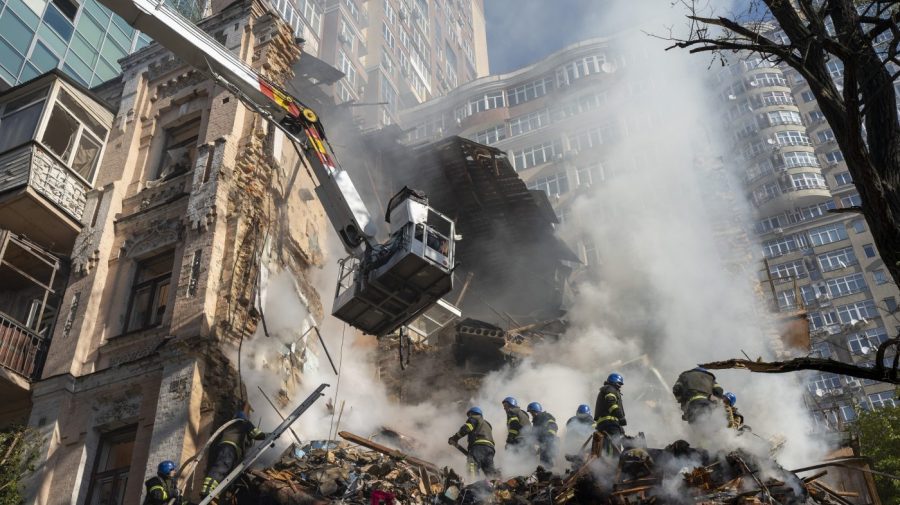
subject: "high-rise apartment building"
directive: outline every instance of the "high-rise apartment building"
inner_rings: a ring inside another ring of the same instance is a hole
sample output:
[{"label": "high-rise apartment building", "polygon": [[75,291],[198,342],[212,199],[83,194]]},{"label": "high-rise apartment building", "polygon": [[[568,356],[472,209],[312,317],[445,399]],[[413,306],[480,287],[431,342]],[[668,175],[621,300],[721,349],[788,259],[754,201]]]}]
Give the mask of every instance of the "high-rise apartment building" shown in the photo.
[{"label": "high-rise apartment building", "polygon": [[[559,219],[565,221],[569,205],[576,195],[605,179],[612,164],[605,162],[603,145],[619,141],[623,127],[600,113],[610,100],[609,93],[614,81],[620,80],[608,40],[594,39],[567,47],[534,64],[503,75],[484,77],[459,87],[448,94],[402,112],[401,125],[409,130],[409,142],[419,142],[454,135],[459,135],[506,151],[518,173],[530,188],[546,191]],[[597,257],[589,239],[570,244],[587,264],[596,263]]]},{"label": "high-rise apartment building", "polygon": [[320,58],[343,71],[347,76],[335,85],[334,94],[339,102],[357,101],[356,113],[365,127],[377,127],[397,122],[399,111],[447,93],[461,85],[488,73],[488,65],[483,0],[463,0],[440,2],[421,0],[327,0],[325,4],[322,41],[318,54]]},{"label": "high-rise apartment building", "polygon": [[121,71],[118,60],[147,44],[149,39],[93,0],[1,0],[0,5],[0,88],[6,88],[31,79],[53,69],[60,69],[83,86],[95,86],[117,76]]},{"label": "high-rise apartment building", "polygon": [[[768,276],[766,289],[776,310],[787,312],[803,309],[808,311],[812,353],[864,366],[873,366],[878,345],[900,330],[897,312],[900,293],[883,264],[863,215],[857,212],[841,212],[862,204],[834,136],[806,82],[795,71],[757,58],[751,58],[722,69],[718,74],[720,98],[727,107],[724,120],[734,126],[733,137],[736,157],[746,171],[745,182],[757,215],[755,230],[762,242]],[[891,385],[859,380],[828,373],[815,373],[807,382],[809,406],[819,427],[824,431],[840,431],[841,425],[856,419],[856,408],[870,409],[898,403]],[[843,70],[837,60],[828,63],[833,77],[839,84]]]}]

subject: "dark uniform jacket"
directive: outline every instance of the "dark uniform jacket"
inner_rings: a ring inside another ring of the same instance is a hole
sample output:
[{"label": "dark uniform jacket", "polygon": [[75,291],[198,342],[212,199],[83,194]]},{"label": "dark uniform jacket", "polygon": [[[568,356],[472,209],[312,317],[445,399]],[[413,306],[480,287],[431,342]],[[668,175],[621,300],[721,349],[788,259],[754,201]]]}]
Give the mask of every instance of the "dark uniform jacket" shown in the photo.
[{"label": "dark uniform jacket", "polygon": [[518,407],[512,407],[506,411],[507,419],[507,427],[508,431],[506,443],[509,444],[514,444],[523,436],[526,429],[530,428],[531,422],[527,414]]},{"label": "dark uniform jacket", "polygon": [[547,412],[541,412],[534,415],[532,423],[533,422],[534,431],[538,441],[543,441],[557,437],[558,426],[554,417]]},{"label": "dark uniform jacket", "polygon": [[696,370],[689,370],[680,374],[673,388],[673,394],[684,407],[692,401],[700,399],[709,399],[710,396],[721,396],[723,392],[722,388],[716,383],[716,379],[712,372]]},{"label": "dark uniform jacket", "polygon": [[220,435],[219,444],[228,444],[233,446],[237,451],[237,459],[242,460],[244,450],[250,448],[255,440],[263,440],[268,435],[255,427],[250,421],[245,421],[236,423],[230,426]]},{"label": "dark uniform jacket", "polygon": [[468,448],[477,445],[486,445],[491,447],[495,446],[492,434],[492,427],[489,422],[483,419],[482,415],[475,414],[469,417],[466,422],[459,430],[453,438],[457,440],[463,437],[467,437]]},{"label": "dark uniform jacket", "polygon": [[620,389],[614,385],[606,383],[599,391],[595,407],[595,419],[598,424],[606,422],[615,422],[622,426],[627,425]]},{"label": "dark uniform jacket", "polygon": [[575,416],[571,417],[566,423],[567,428],[574,424],[580,424],[585,425],[589,427],[594,423],[594,418],[590,414],[584,413],[580,413]]},{"label": "dark uniform jacket", "polygon": [[[158,476],[154,476],[145,482],[146,491],[146,497],[144,501],[144,505],[165,505],[174,497],[178,497],[178,493],[174,479],[162,478]],[[177,498],[174,503],[177,505],[182,502]]]}]

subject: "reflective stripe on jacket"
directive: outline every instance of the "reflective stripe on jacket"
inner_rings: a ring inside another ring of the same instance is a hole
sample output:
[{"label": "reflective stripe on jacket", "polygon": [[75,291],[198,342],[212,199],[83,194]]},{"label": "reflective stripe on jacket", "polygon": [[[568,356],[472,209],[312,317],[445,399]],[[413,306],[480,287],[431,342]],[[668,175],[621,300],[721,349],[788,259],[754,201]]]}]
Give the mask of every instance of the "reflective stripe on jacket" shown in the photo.
[{"label": "reflective stripe on jacket", "polygon": [[480,415],[476,414],[469,417],[466,422],[459,430],[456,435],[459,438],[466,436],[468,445],[470,448],[476,445],[487,445],[493,447],[494,443],[492,433],[492,426]]}]

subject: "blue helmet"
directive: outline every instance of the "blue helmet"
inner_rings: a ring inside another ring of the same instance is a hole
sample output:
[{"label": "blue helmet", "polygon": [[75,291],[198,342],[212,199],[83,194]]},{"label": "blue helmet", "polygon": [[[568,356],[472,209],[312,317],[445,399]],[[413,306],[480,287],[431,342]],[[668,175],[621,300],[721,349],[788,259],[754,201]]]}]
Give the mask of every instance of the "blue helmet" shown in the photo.
[{"label": "blue helmet", "polygon": [[698,366],[693,369],[693,371],[696,371],[708,373],[710,372],[706,369],[698,365]]},{"label": "blue helmet", "polygon": [[543,412],[543,410],[541,404],[537,402],[532,402],[527,405],[527,412],[532,413],[538,413]]},{"label": "blue helmet", "polygon": [[162,476],[166,476],[177,468],[177,466],[172,460],[166,460],[159,463],[158,468],[158,474]]},{"label": "blue helmet", "polygon": [[582,404],[578,406],[577,410],[577,414],[591,414],[591,410],[588,404]]},{"label": "blue helmet", "polygon": [[623,376],[618,373],[611,373],[608,377],[606,382],[610,384],[616,385],[620,387],[624,385],[624,380]]},{"label": "blue helmet", "polygon": [[236,411],[234,415],[234,419],[248,420],[248,418],[245,412],[241,410],[237,411]]},{"label": "blue helmet", "polygon": [[729,406],[734,406],[736,402],[736,396],[734,393],[730,392],[726,392],[723,396],[728,402]]},{"label": "blue helmet", "polygon": [[474,406],[467,411],[467,415],[471,416],[472,415],[483,415],[482,409],[480,407]]},{"label": "blue helmet", "polygon": [[502,402],[502,403],[511,405],[511,406],[515,407],[519,406],[517,400],[513,397],[509,396],[505,398],[504,398]]}]

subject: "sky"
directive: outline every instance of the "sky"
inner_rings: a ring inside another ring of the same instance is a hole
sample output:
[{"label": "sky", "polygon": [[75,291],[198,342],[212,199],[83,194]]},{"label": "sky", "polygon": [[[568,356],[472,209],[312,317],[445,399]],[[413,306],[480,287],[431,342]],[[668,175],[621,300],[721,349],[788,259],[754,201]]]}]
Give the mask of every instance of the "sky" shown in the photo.
[{"label": "sky", "polygon": [[492,74],[508,72],[534,62],[568,45],[579,41],[582,37],[581,30],[569,30],[565,27],[582,26],[581,15],[605,0],[484,0],[489,51],[490,69]]}]

